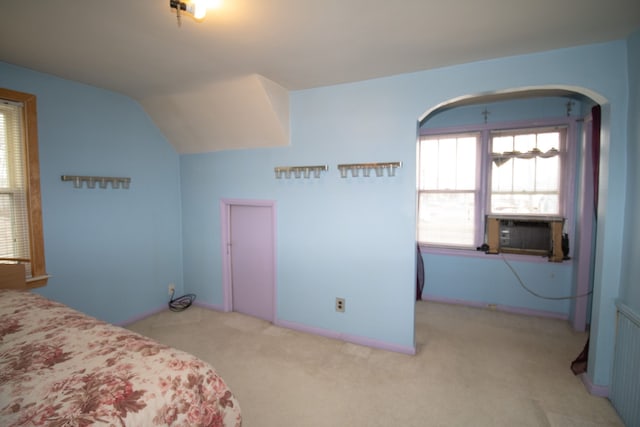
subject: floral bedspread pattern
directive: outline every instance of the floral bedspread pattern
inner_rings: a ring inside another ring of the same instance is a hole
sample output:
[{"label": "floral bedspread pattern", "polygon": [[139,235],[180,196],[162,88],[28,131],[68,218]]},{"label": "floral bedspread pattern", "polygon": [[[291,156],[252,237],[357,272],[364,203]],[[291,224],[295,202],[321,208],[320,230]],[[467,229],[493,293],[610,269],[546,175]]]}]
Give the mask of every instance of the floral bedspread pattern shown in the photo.
[{"label": "floral bedspread pattern", "polygon": [[237,401],[224,382],[211,366],[189,354],[163,345],[133,332],[105,323],[33,293],[0,289],[0,426],[84,426],[98,424],[117,426],[241,426],[240,408]]}]

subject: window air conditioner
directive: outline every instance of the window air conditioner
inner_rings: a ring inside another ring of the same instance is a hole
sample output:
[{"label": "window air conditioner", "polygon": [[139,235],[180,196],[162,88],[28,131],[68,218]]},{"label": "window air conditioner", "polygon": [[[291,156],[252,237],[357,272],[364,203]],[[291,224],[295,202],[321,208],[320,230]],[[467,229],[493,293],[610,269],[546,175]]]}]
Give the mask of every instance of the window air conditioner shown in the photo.
[{"label": "window air conditioner", "polygon": [[504,253],[509,253],[548,256],[550,262],[562,262],[564,258],[563,243],[563,233],[564,217],[539,217],[488,215],[486,218],[486,243],[488,247],[487,253],[491,254]]}]

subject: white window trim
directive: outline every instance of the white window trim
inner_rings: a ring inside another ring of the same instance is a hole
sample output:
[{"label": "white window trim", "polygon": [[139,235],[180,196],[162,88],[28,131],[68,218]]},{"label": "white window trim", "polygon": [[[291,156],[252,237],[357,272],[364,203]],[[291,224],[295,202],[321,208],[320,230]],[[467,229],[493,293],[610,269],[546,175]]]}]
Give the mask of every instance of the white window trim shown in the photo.
[{"label": "white window trim", "polygon": [[[477,154],[476,161],[476,188],[472,190],[424,190],[420,188],[420,182],[418,182],[418,189],[417,193],[419,198],[421,193],[432,194],[442,193],[447,194],[459,193],[464,194],[473,194],[474,198],[474,203],[476,207],[474,215],[475,232],[474,235],[474,242],[476,241],[479,234],[478,226],[480,218],[480,212],[484,210],[484,206],[483,199],[481,194],[483,189],[482,184],[482,163],[484,157],[482,153],[483,147],[483,137],[482,132],[474,131],[469,132],[447,132],[430,135],[425,135],[421,134],[420,136],[437,136],[439,137],[472,135],[477,138],[476,145]],[[422,242],[421,245],[430,247],[447,248],[457,250],[468,250],[470,246],[462,245],[438,243],[440,244]],[[420,150],[418,146],[418,160]],[[418,168],[418,177],[420,176],[420,172]]]}]

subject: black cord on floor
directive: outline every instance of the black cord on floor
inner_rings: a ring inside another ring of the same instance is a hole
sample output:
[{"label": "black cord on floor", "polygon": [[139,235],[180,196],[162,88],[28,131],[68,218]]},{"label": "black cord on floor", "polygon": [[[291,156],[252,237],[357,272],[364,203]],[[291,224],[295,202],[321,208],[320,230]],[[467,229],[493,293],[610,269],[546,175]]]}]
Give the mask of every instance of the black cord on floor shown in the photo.
[{"label": "black cord on floor", "polygon": [[173,298],[175,291],[172,291],[171,297],[168,305],[170,310],[176,312],[184,311],[185,310],[192,305],[193,301],[195,300],[196,296],[195,294],[186,294],[180,297]]}]

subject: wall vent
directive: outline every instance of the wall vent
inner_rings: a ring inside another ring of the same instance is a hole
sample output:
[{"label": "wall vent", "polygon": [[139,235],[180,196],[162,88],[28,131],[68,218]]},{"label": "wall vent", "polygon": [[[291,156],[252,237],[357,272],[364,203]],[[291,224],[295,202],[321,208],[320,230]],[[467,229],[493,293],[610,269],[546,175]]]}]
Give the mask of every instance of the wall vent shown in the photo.
[{"label": "wall vent", "polygon": [[617,328],[613,367],[613,373],[610,399],[624,422],[628,426],[640,426],[640,388],[640,352],[640,316],[627,306],[618,302]]}]

